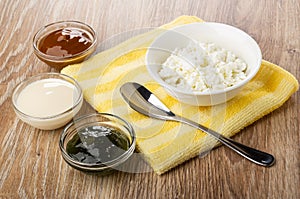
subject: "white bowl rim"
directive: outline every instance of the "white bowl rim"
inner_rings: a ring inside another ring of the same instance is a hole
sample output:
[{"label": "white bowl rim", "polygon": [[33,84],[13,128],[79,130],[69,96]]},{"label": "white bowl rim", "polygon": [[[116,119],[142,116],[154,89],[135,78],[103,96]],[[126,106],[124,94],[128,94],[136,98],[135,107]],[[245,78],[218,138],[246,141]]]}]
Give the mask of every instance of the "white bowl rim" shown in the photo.
[{"label": "white bowl rim", "polygon": [[200,95],[208,95],[219,94],[233,90],[237,89],[237,88],[241,87],[247,83],[256,75],[260,68],[261,64],[257,67],[254,67],[251,71],[251,73],[247,75],[245,79],[230,87],[218,90],[200,91],[185,91],[181,89],[168,84],[160,78],[159,79],[158,75],[151,70],[149,69],[149,65],[147,59],[150,52],[149,49],[156,43],[158,39],[169,33],[171,31],[175,31],[179,29],[181,29],[188,26],[201,25],[223,26],[224,27],[229,28],[241,34],[245,37],[249,39],[249,41],[253,43],[257,51],[258,57],[258,62],[261,63],[262,61],[262,55],[261,50],[259,46],[255,40],[248,34],[242,30],[236,27],[227,24],[215,22],[193,22],[195,23],[186,24],[174,27],[174,28],[167,30],[159,35],[159,36],[155,38],[148,48],[146,53],[145,60],[146,66],[148,70],[148,71],[154,79],[164,87],[170,89],[179,93],[186,94],[191,95],[189,94]]}]

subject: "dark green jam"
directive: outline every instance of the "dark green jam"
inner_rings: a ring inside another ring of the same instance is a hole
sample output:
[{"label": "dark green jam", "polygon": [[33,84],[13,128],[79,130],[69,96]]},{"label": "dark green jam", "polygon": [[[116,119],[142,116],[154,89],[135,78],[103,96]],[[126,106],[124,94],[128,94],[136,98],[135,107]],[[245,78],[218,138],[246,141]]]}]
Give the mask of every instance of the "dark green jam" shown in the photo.
[{"label": "dark green jam", "polygon": [[84,163],[96,164],[103,163],[113,160],[123,154],[129,149],[130,145],[130,141],[128,137],[118,129],[107,126],[89,126],[91,127],[86,127],[79,130],[67,144],[66,150],[70,157],[77,161]]}]

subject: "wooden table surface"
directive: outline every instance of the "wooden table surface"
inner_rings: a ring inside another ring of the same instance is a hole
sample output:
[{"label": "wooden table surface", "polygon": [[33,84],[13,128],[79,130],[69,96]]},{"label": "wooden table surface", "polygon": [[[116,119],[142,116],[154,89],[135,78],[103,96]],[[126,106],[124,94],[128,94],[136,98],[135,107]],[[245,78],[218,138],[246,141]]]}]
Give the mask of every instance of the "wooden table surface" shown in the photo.
[{"label": "wooden table surface", "polygon": [[277,162],[273,167],[269,168],[258,166],[242,158],[223,146],[219,147],[203,158],[194,158],[163,175],[159,176],[153,172],[137,173],[119,172],[103,177],[95,175],[88,175],[73,169],[66,164],[61,157],[58,142],[61,129],[54,131],[42,131],[25,124],[15,116],[11,102],[12,90],[16,84],[33,75],[54,70],[43,63],[33,54],[32,39],[35,32],[42,26],[51,22],[73,19],[88,23],[97,31],[100,44],[115,35],[145,28],[154,28],[170,21],[181,15],[195,15],[207,21],[227,23],[242,29],[251,35],[258,43],[261,48],[264,59],[279,65],[300,79],[300,0],[250,0],[246,1],[232,0],[180,0],[176,1],[166,0],[145,1],[135,0],[130,1],[114,0],[107,1],[101,0],[71,0],[67,1],[61,0],[0,0],[0,128],[0,198],[113,198],[250,198],[300,198],[300,139],[299,132],[300,110],[300,92],[295,93],[283,106],[244,129],[234,139],[250,146],[272,153],[276,158]]}]

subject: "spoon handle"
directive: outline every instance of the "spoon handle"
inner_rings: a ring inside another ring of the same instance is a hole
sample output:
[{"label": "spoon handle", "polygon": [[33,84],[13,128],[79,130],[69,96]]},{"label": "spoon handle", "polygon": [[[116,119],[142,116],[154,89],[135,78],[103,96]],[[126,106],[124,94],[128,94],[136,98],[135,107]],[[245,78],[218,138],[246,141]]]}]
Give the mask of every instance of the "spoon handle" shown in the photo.
[{"label": "spoon handle", "polygon": [[239,154],[251,161],[259,165],[264,166],[271,166],[275,163],[275,159],[272,155],[244,145],[224,136],[215,131],[195,122],[185,118],[178,116],[174,116],[173,119],[184,123],[201,130],[212,136],[225,145]]}]

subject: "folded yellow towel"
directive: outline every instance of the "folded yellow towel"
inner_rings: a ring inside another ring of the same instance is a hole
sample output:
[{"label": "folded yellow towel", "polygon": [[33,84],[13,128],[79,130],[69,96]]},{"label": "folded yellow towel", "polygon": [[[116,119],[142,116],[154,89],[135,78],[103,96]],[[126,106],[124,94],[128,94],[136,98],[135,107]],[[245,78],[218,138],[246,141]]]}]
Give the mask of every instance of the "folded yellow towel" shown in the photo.
[{"label": "folded yellow towel", "polygon": [[80,84],[83,90],[85,99],[99,112],[108,112],[121,116],[130,122],[133,126],[136,132],[137,138],[137,146],[156,173],[161,174],[181,163],[191,158],[208,151],[214,147],[217,143],[214,139],[200,131],[194,129],[186,125],[174,122],[165,122],[149,118],[134,111],[126,104],[119,93],[119,89],[122,84],[129,81],[134,81],[143,84],[157,95],[173,112],[205,125],[227,136],[232,136],[248,125],[282,105],[298,88],[298,82],[292,75],[280,67],[266,61],[262,62],[261,69],[252,81],[246,85],[240,94],[228,102],[220,105],[208,107],[194,107],[180,103],[166,93],[148,74],[144,62],[146,49],[156,36],[160,34],[160,29],[165,29],[172,28],[179,25],[195,22],[201,22],[200,18],[189,16],[181,16],[170,23],[165,25],[158,29],[136,36],[112,48],[98,54],[83,63],[69,66],[60,71],[75,78]]}]

